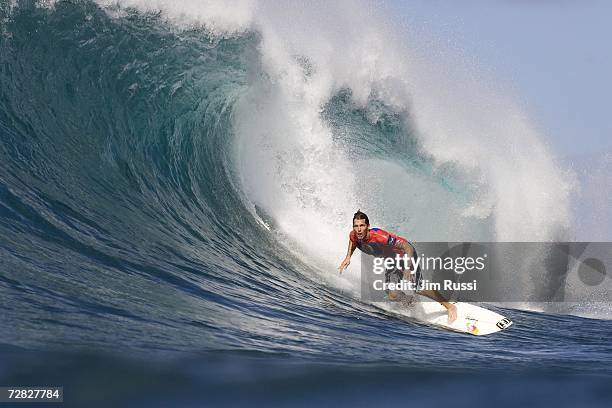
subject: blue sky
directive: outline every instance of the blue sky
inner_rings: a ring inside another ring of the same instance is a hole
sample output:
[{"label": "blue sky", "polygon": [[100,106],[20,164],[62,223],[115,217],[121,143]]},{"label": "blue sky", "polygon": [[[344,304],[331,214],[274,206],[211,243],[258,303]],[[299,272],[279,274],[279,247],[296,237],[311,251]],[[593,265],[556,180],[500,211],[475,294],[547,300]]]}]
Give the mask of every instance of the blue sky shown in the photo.
[{"label": "blue sky", "polygon": [[392,4],[405,24],[415,25],[441,42],[475,59],[485,72],[493,72],[500,81],[513,87],[526,107],[529,115],[556,151],[563,156],[600,152],[612,149],[612,47],[612,1],[587,0],[583,1],[558,0],[501,0],[495,1],[473,0],[456,1],[412,0]]}]

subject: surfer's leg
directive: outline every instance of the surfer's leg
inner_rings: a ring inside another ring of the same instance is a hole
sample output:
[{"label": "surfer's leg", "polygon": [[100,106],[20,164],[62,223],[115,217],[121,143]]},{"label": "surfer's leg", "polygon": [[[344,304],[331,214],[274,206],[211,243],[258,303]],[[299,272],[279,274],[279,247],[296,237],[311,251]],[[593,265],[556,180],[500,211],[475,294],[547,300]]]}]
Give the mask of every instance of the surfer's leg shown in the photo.
[{"label": "surfer's leg", "polygon": [[[385,271],[385,283],[400,283],[403,277],[402,271],[395,269],[396,270]],[[389,297],[389,300],[394,301],[398,301],[402,299],[405,294],[399,290],[386,290]]]},{"label": "surfer's leg", "polygon": [[420,290],[416,293],[427,297],[438,302],[447,309],[449,323],[453,323],[452,322],[457,319],[456,306],[450,303],[436,290]]},{"label": "surfer's leg", "polygon": [[420,272],[420,268],[417,268],[415,279],[418,289],[416,293],[427,297],[438,302],[447,309],[449,323],[453,323],[452,322],[457,319],[456,306],[448,302],[448,300],[443,297],[441,293],[436,290],[430,289],[426,290],[422,288],[422,283],[421,281],[422,277]]}]

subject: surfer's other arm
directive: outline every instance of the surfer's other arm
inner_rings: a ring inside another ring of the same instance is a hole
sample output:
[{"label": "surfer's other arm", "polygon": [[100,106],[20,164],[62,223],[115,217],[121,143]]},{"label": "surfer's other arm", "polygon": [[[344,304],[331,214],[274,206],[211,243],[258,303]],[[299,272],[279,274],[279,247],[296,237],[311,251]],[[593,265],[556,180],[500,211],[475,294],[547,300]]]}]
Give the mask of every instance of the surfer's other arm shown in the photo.
[{"label": "surfer's other arm", "polygon": [[353,241],[349,239],[347,254],[345,258],[342,262],[339,268],[339,272],[341,273],[348,267],[350,263],[350,259],[356,248],[355,242],[354,244]]}]

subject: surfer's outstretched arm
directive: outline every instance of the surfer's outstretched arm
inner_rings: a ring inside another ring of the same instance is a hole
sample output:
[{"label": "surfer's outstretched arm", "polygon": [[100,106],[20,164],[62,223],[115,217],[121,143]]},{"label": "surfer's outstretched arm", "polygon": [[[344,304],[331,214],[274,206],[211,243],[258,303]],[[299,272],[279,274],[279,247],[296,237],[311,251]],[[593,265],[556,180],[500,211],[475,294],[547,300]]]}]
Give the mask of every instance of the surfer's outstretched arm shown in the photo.
[{"label": "surfer's outstretched arm", "polygon": [[350,240],[349,239],[347,254],[345,258],[342,262],[339,268],[340,275],[346,268],[347,268],[350,263],[350,259],[352,255],[356,248],[356,245]]}]

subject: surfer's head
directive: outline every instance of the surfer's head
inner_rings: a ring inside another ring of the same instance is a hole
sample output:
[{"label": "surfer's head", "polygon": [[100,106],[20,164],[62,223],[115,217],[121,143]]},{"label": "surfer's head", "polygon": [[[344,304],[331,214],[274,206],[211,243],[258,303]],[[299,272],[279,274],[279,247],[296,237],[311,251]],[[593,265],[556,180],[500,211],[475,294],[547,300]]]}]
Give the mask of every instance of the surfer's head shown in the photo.
[{"label": "surfer's head", "polygon": [[367,215],[359,210],[353,215],[353,229],[358,239],[360,240],[364,239],[367,235],[369,224],[369,220]]}]

